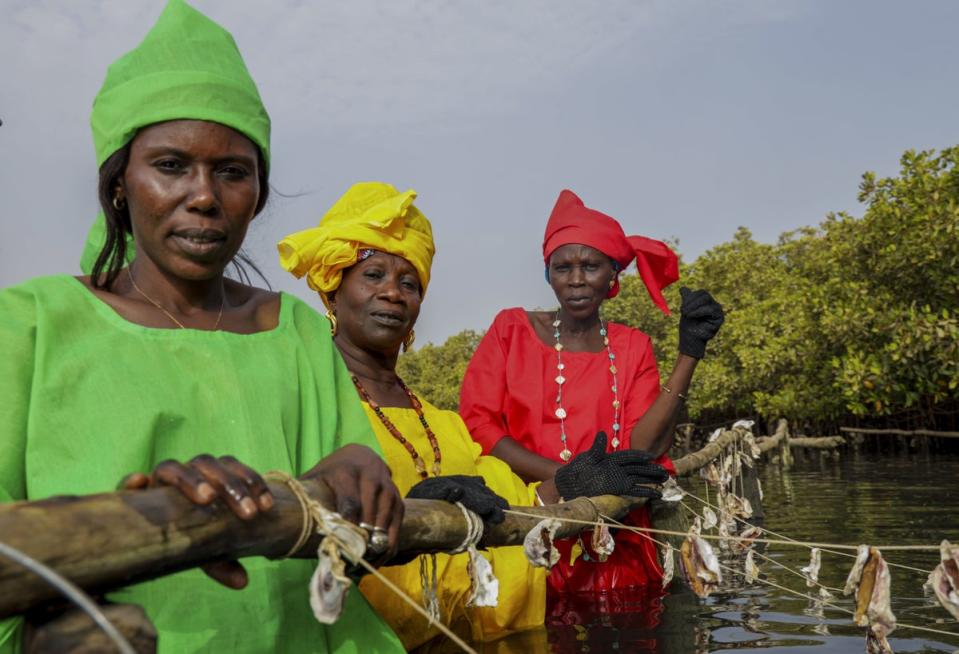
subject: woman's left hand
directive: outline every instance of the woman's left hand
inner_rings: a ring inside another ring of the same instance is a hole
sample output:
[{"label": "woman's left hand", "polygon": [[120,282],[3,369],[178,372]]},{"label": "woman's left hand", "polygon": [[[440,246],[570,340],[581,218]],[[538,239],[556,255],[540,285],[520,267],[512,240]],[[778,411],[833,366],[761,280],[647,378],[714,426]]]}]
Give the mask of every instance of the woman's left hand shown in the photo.
[{"label": "woman's left hand", "polygon": [[407,494],[407,498],[439,500],[455,503],[462,503],[465,508],[479,515],[487,527],[503,522],[505,518],[504,510],[509,509],[509,503],[489,488],[481,476],[448,475],[429,478],[414,485]]},{"label": "woman's left hand", "polygon": [[336,511],[346,519],[358,525],[365,523],[374,527],[374,532],[385,532],[388,537],[388,545],[384,551],[371,551],[375,555],[381,555],[378,561],[386,561],[396,553],[400,528],[404,513],[404,506],[402,497],[392,480],[390,471],[383,459],[368,447],[356,444],[349,444],[328,455],[301,477],[321,481],[327,485],[335,497]]},{"label": "woman's left hand", "polygon": [[706,344],[716,335],[724,321],[724,313],[720,304],[705,290],[692,291],[686,287],[682,287],[680,291],[682,299],[679,329],[679,348],[681,353],[700,360],[705,356]]},{"label": "woman's left hand", "polygon": [[[219,499],[240,519],[251,520],[273,507],[273,499],[266,483],[258,473],[231,456],[214,457],[208,454],[201,454],[185,464],[172,460],[167,460],[158,464],[150,474],[134,473],[127,476],[119,483],[122,490],[141,490],[161,486],[171,486],[176,488],[194,504],[206,506]],[[240,590],[248,584],[248,577],[244,568],[237,560],[206,564],[200,568],[214,580],[230,588]]]}]

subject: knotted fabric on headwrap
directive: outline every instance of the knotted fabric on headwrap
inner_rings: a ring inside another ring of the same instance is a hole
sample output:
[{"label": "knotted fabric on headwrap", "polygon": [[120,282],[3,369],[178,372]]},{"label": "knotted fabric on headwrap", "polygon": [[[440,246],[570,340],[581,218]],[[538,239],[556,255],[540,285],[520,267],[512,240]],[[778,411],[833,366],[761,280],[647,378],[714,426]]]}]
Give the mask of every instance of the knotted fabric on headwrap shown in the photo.
[{"label": "knotted fabric on headwrap", "polygon": [[[666,314],[670,313],[661,291],[679,278],[678,259],[674,252],[663,242],[641,236],[626,236],[619,222],[607,215],[587,207],[577,195],[569,190],[562,190],[549,218],[543,241],[543,256],[548,267],[551,254],[560,247],[569,244],[579,244],[591,247],[604,253],[618,264],[620,270],[624,270],[635,258],[638,271],[653,302]],[[615,297],[619,291],[618,278],[606,297]]]},{"label": "knotted fabric on headwrap", "polygon": [[306,276],[309,286],[318,292],[325,304],[329,306],[328,296],[340,286],[343,270],[354,265],[361,250],[372,249],[400,256],[410,262],[416,268],[424,295],[429,282],[432,259],[435,252],[431,226],[427,218],[412,204],[417,194],[412,190],[400,192],[390,184],[378,182],[365,182],[353,185],[324,216],[318,226],[289,235],[278,243],[281,266],[299,278]]},{"label": "knotted fabric on headwrap", "polygon": [[[141,128],[155,123],[180,119],[203,120],[223,124],[243,134],[259,147],[267,167],[270,160],[270,119],[234,41],[229,32],[181,0],[170,0],[154,26],[139,45],[113,63],[94,102],[91,123],[98,167],[111,155],[126,145]],[[88,274],[105,241],[104,217],[101,212],[91,229],[81,261],[81,268]],[[127,253],[132,256],[132,239]]]}]

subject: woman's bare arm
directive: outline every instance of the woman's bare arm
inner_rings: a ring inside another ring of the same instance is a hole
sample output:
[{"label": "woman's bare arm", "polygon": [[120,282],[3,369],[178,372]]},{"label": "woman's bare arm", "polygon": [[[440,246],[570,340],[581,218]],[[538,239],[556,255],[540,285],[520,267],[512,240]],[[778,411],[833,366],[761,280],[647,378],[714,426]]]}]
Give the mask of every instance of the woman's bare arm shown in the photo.
[{"label": "woman's bare arm", "polygon": [[672,445],[675,427],[684,401],[680,398],[680,394],[685,396],[699,359],[681,353],[664,387],[672,392],[662,391],[649,409],[634,426],[631,433],[631,447],[648,451],[657,456],[667,453]]},{"label": "woman's bare arm", "polygon": [[510,436],[504,436],[493,448],[490,453],[508,464],[515,474],[528,483],[535,481],[544,481],[552,479],[561,464],[531,452]]}]

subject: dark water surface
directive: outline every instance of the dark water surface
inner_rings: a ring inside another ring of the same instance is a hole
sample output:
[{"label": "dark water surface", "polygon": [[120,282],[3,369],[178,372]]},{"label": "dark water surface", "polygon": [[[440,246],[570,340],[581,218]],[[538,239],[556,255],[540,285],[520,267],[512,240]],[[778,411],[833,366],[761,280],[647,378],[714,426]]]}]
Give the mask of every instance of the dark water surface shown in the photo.
[{"label": "dark water surface", "polygon": [[[826,654],[865,651],[865,629],[853,626],[850,615],[764,584],[743,587],[742,578],[724,572],[725,589],[702,601],[675,583],[668,595],[646,601],[641,613],[611,615],[578,613],[573,619],[553,620],[544,633],[523,634],[481,647],[482,652],[655,652],[677,654],[724,651],[739,652],[761,649],[771,653],[800,654]],[[846,449],[837,460],[814,451],[810,459],[799,461],[787,473],[768,463],[759,470],[764,492],[765,527],[794,539],[830,543],[886,545],[938,545],[942,538],[959,543],[959,457],[858,454]],[[959,625],[933,598],[925,597],[922,590],[926,574],[890,566],[892,581],[892,609],[900,623],[925,626],[950,632],[954,637],[898,628],[888,639],[896,653],[959,652]],[[841,589],[854,559],[823,553],[820,583]],[[929,571],[939,562],[938,552],[884,552],[885,560]],[[802,578],[757,558],[763,578],[796,591],[809,592]],[[766,554],[796,571],[809,562],[809,549],[771,544]],[[702,498],[704,489],[698,479],[681,484]],[[831,602],[852,611],[853,601],[838,594]],[[694,507],[702,505],[686,499]]]}]

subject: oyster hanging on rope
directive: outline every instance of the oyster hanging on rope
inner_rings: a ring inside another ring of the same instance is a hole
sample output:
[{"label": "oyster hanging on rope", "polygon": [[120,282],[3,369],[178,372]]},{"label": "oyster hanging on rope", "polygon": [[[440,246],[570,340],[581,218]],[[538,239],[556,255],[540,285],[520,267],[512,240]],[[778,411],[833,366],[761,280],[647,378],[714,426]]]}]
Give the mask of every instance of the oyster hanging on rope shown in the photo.
[{"label": "oyster hanging on rope", "polygon": [[668,587],[674,577],[675,563],[675,551],[672,546],[667,543],[663,553],[663,569],[662,588],[664,589]]},{"label": "oyster hanging on rope", "polygon": [[746,529],[739,536],[739,540],[735,541],[735,546],[737,550],[742,551],[751,550],[755,540],[763,534],[763,530],[761,528],[753,526]]},{"label": "oyster hanging on rope", "polygon": [[754,560],[754,551],[750,548],[747,553],[744,565],[745,575],[745,583],[750,585],[755,582],[759,575],[759,569]]},{"label": "oyster hanging on rope", "polygon": [[560,556],[559,552],[553,544],[553,538],[560,525],[559,519],[545,519],[538,523],[526,536],[524,540],[524,551],[529,562],[535,567],[543,567],[549,569],[558,562]]},{"label": "oyster hanging on rope", "polygon": [[870,633],[867,639],[867,647],[879,647],[876,652],[886,652],[881,647],[889,647],[885,637],[895,629],[896,619],[891,610],[890,601],[891,577],[887,566],[878,548],[861,545],[858,550],[857,558],[844,586],[844,595],[856,593],[856,608],[853,620],[858,626],[870,626]]},{"label": "oyster hanging on rope", "polygon": [[352,582],[345,573],[345,565],[332,539],[324,538],[319,546],[317,566],[311,578],[309,585],[310,604],[316,619],[322,624],[334,624],[340,616],[343,610],[346,597]]},{"label": "oyster hanging on rope", "polygon": [[954,618],[959,619],[959,546],[954,546],[947,540],[942,540],[940,547],[941,562],[930,574],[927,583],[940,603]]},{"label": "oyster hanging on rope", "polygon": [[691,529],[681,547],[680,553],[683,572],[690,587],[699,597],[704,598],[714,591],[722,581],[722,577],[718,560],[710,545]]},{"label": "oyster hanging on rope", "polygon": [[700,476],[709,484],[715,487],[719,487],[721,482],[719,469],[714,461],[713,461],[700,469]]},{"label": "oyster hanging on rope", "polygon": [[821,549],[814,547],[811,548],[810,561],[809,565],[800,569],[806,579],[806,585],[811,588],[818,584],[818,576],[821,565]]},{"label": "oyster hanging on rope", "polygon": [[[750,433],[743,436],[743,443],[745,447],[745,451],[752,459],[757,460],[761,457],[761,451],[756,441],[755,436],[751,433]],[[752,466],[751,462],[749,465]]]},{"label": "oyster hanging on rope", "polygon": [[730,493],[726,498],[726,509],[731,515],[744,520],[752,517],[753,511],[750,501],[747,499]]},{"label": "oyster hanging on rope", "polygon": [[498,603],[499,582],[494,573],[490,562],[474,547],[468,547],[469,560],[468,567],[471,584],[470,594],[466,606],[487,607],[496,607]]},{"label": "oyster hanging on rope", "polygon": [[317,620],[323,624],[334,624],[342,613],[347,594],[352,582],[345,572],[344,557],[354,564],[366,553],[366,533],[336,513],[328,510],[316,502],[310,502],[309,509],[318,532],[325,534],[318,548],[317,554],[318,558],[317,565],[309,583],[310,605]]},{"label": "oyster hanging on rope", "polygon": [[604,523],[592,530],[591,547],[599,562],[604,563],[613,552],[615,547],[615,542],[607,525]]},{"label": "oyster hanging on rope", "polygon": [[702,527],[704,529],[711,529],[715,527],[718,523],[718,519],[715,512],[708,506],[704,507],[703,511],[702,520],[703,518]]},{"label": "oyster hanging on rope", "polygon": [[663,485],[661,491],[662,495],[661,499],[666,502],[678,502],[682,500],[686,493],[677,483],[675,477],[670,477]]}]

